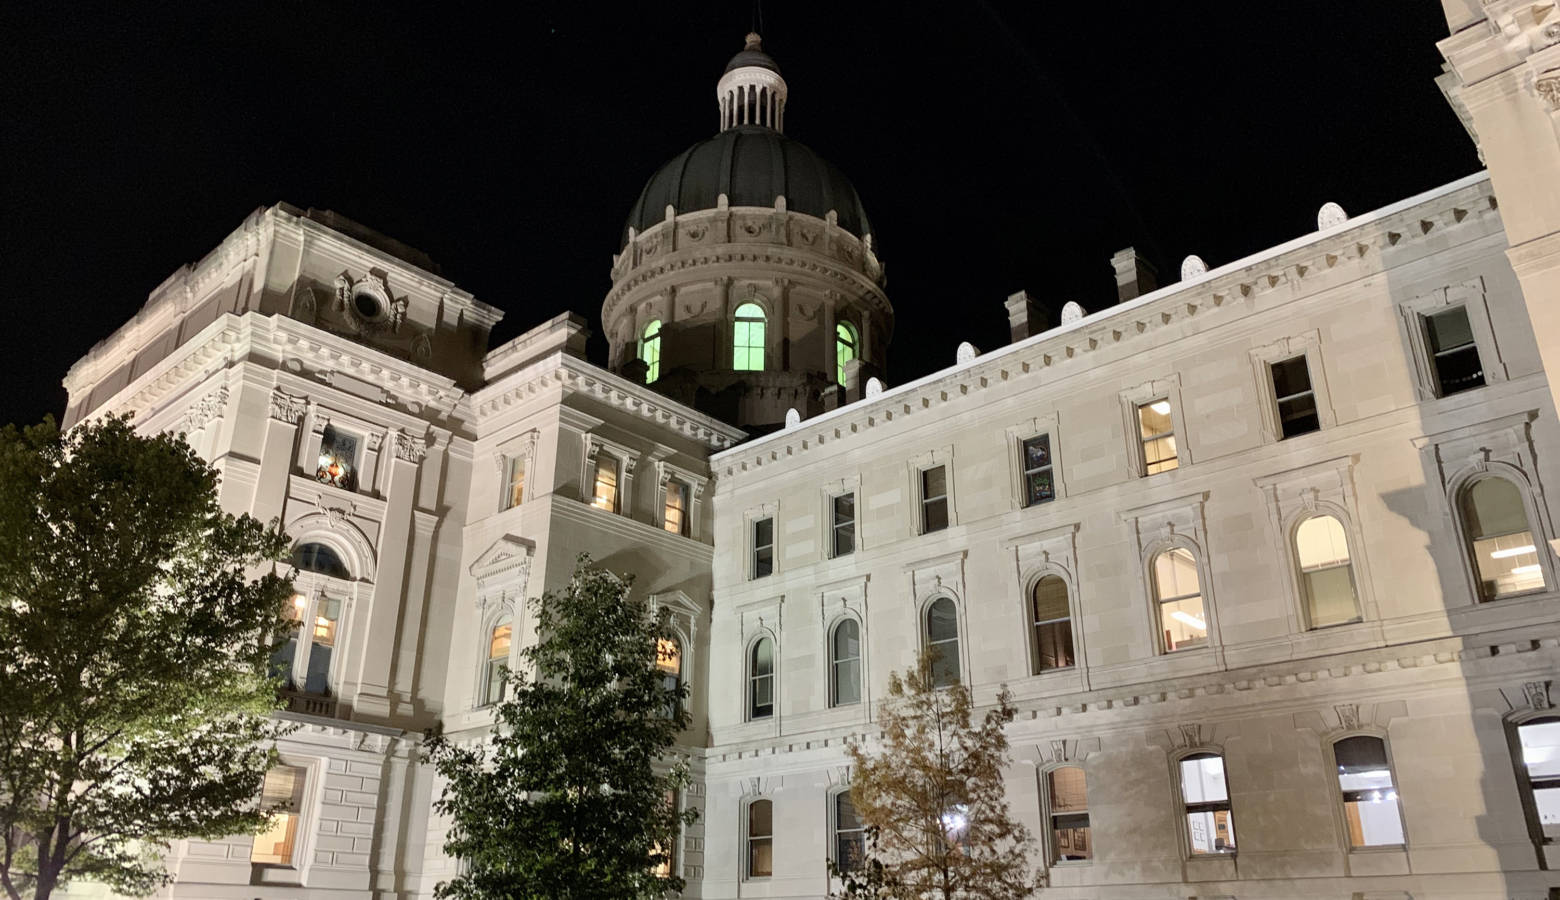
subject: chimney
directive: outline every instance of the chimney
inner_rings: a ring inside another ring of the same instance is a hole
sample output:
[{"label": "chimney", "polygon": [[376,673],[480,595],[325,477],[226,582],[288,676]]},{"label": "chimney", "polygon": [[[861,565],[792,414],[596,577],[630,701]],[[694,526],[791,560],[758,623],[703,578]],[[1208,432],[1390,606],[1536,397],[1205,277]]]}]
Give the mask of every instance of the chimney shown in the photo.
[{"label": "chimney", "polygon": [[845,403],[853,403],[863,399],[868,376],[865,363],[858,358],[849,360],[844,364],[845,385],[843,386]]},{"label": "chimney", "polygon": [[1009,296],[1005,303],[1010,324],[1011,342],[1015,343],[1046,330],[1049,324],[1047,312],[1025,291],[1020,291]]},{"label": "chimney", "polygon": [[1116,253],[1110,260],[1115,272],[1118,289],[1118,302],[1126,302],[1158,288],[1155,269],[1147,260],[1137,254],[1134,248],[1128,247]]}]

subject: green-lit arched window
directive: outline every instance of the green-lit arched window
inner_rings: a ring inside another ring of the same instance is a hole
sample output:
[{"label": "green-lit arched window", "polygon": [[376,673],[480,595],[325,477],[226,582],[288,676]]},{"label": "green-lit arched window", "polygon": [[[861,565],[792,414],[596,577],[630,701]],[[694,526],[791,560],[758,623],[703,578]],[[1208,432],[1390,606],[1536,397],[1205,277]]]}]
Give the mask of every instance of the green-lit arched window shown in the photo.
[{"label": "green-lit arched window", "polygon": [[744,303],[736,309],[734,319],[733,346],[733,370],[762,371],[765,367],[766,317],[762,308],[757,303]]},{"label": "green-lit arched window", "polygon": [[651,383],[657,380],[659,375],[661,321],[656,319],[647,324],[643,330],[640,345],[640,358],[647,364],[646,383]]},{"label": "green-lit arched window", "polygon": [[846,382],[845,371],[846,363],[858,357],[859,350],[858,335],[853,325],[847,322],[841,322],[836,325],[837,371],[837,383],[843,386]]}]

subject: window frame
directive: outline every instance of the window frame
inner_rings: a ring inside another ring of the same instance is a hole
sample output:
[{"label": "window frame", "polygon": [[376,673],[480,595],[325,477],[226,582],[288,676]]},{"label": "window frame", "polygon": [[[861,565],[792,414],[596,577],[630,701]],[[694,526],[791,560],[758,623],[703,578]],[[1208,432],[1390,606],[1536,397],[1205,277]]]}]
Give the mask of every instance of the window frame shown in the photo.
[{"label": "window frame", "polygon": [[[1056,455],[1050,432],[1041,432],[1019,440],[1020,493],[1023,507],[1027,508],[1040,506],[1057,501],[1059,495],[1057,488],[1057,472],[1055,464]],[[1029,481],[1031,474],[1042,472],[1049,472],[1051,479],[1051,497],[1043,499],[1034,499],[1031,495]],[[1030,443],[1045,440],[1047,461],[1045,465],[1028,468],[1028,450]]]},{"label": "window frame", "polygon": [[[1425,364],[1430,386],[1436,398],[1445,398],[1488,386],[1491,382],[1485,374],[1484,355],[1473,326],[1473,317],[1466,304],[1449,304],[1436,310],[1419,313],[1416,325],[1421,331]],[[1448,391],[1439,361],[1443,356],[1472,349],[1479,362],[1479,383]],[[1461,312],[1469,334],[1469,341],[1448,349],[1436,349],[1433,320],[1453,315]]]},{"label": "window frame", "polygon": [[[637,358],[647,364],[645,383],[650,384],[658,380],[660,372],[661,340],[664,324],[660,318],[654,318],[640,329]],[[649,359],[652,354],[654,359]]]},{"label": "window frame", "polygon": [[[500,685],[497,698],[493,696],[493,673],[494,663],[498,662],[501,669],[512,671],[516,645],[516,619],[508,608],[502,608],[488,620],[483,632],[486,637],[487,652],[482,655],[481,678],[477,708],[488,708],[504,701],[507,697],[507,682]],[[498,657],[493,656],[491,647],[495,632],[502,626],[507,624],[510,629],[508,652],[501,662]]]},{"label": "window frame", "polygon": [[[834,559],[854,554],[860,546],[859,533],[859,513],[858,492],[853,486],[851,489],[829,494],[826,501],[829,558]],[[851,497],[851,515],[847,524],[839,520],[838,503],[845,497]],[[841,529],[846,527],[850,529],[851,546],[848,550],[840,551],[839,538]]]},{"label": "window frame", "polygon": [[[930,673],[933,678],[933,687],[938,688],[960,686],[968,686],[968,666],[964,654],[967,636],[963,615],[962,604],[949,592],[944,590],[932,594],[922,603],[919,615],[919,629],[922,650],[930,652],[934,643],[931,637],[930,618],[932,608],[941,601],[946,601],[952,606],[955,636],[950,640],[955,644],[953,662],[956,667],[956,680],[948,684],[937,684],[935,669]],[[944,639],[934,642],[938,644],[949,643],[950,639]]]},{"label": "window frame", "polygon": [[[1032,574],[1027,580],[1023,598],[1025,623],[1028,634],[1029,672],[1031,676],[1049,675],[1056,673],[1074,671],[1079,667],[1078,638],[1076,623],[1077,604],[1073,581],[1063,571],[1054,566],[1047,566]],[[1042,624],[1053,624],[1060,621],[1066,621],[1071,661],[1068,666],[1040,667],[1040,652],[1039,629]],[[1065,620],[1056,619],[1037,621],[1035,611],[1035,595],[1041,583],[1048,578],[1056,578],[1063,583],[1067,601],[1067,616]]]},{"label": "window frame", "polygon": [[[1309,632],[1352,626],[1365,622],[1365,600],[1361,588],[1361,581],[1356,550],[1358,543],[1347,512],[1328,503],[1316,502],[1312,508],[1302,510],[1292,516],[1286,531],[1286,547],[1291,566],[1291,572],[1299,605],[1299,619],[1304,631]],[[1298,545],[1299,529],[1308,521],[1323,517],[1335,519],[1343,533],[1349,560],[1347,564],[1356,614],[1353,618],[1345,621],[1322,625],[1315,624],[1314,605]]]},{"label": "window frame", "polygon": [[1281,338],[1250,350],[1249,356],[1258,399],[1262,443],[1269,444],[1305,438],[1309,432],[1287,438],[1283,436],[1278,406],[1279,400],[1273,378],[1273,367],[1277,364],[1303,356],[1315,405],[1319,431],[1326,431],[1336,426],[1336,415],[1332,407],[1320,344],[1320,331],[1313,330]]},{"label": "window frame", "polygon": [[[1179,375],[1173,374],[1135,386],[1120,393],[1119,398],[1123,416],[1124,434],[1128,442],[1128,458],[1133,479],[1159,476],[1168,476],[1193,464],[1194,460],[1183,418],[1184,406],[1181,395]],[[1145,450],[1145,440],[1142,436],[1139,409],[1162,400],[1170,404],[1171,430],[1165,434],[1176,438],[1176,464],[1174,469],[1148,474]]]},{"label": "window frame", "polygon": [[[503,492],[501,496],[501,510],[513,509],[524,503],[526,498],[525,483],[527,464],[527,457],[524,453],[514,455],[505,455],[503,471],[504,479]],[[520,496],[516,499],[517,473]]]},{"label": "window frame", "polygon": [[[632,511],[632,488],[634,471],[640,454],[631,448],[588,431],[583,438],[585,444],[580,486],[581,499],[587,506],[613,515],[630,516]],[[597,479],[600,469],[600,460],[603,454],[616,461],[616,490],[612,509],[608,510],[595,502]]]},{"label": "window frame", "polygon": [[1400,302],[1398,306],[1401,336],[1406,344],[1411,368],[1414,372],[1417,398],[1422,403],[1470,393],[1474,388],[1443,396],[1439,389],[1439,379],[1434,368],[1428,336],[1428,317],[1459,307],[1464,308],[1479,357],[1486,386],[1508,380],[1508,374],[1492,324],[1488,306],[1488,293],[1483,277],[1476,277],[1468,281],[1434,290],[1429,293]]},{"label": "window frame", "polygon": [[[1047,866],[1079,867],[1092,865],[1094,861],[1092,818],[1088,806],[1088,772],[1082,759],[1060,761],[1042,766],[1038,769],[1041,804],[1042,846]],[[1056,836],[1055,820],[1059,816],[1080,815],[1089,820],[1085,827],[1089,828],[1090,858],[1073,860],[1063,860],[1059,858],[1060,848]],[[1075,768],[1084,774],[1086,805],[1082,812],[1074,811],[1059,813],[1054,810],[1052,775],[1060,769]]]},{"label": "window frame", "polygon": [[[847,783],[826,792],[828,837],[827,858],[838,866],[842,865],[839,850],[840,845],[839,810],[839,798],[851,794],[851,785]],[[849,830],[858,836],[862,854],[862,860],[866,860],[867,825],[861,821],[858,811],[857,819],[860,824],[858,828]],[[845,870],[841,871],[855,871],[855,869]],[[851,802],[854,809],[853,798]]]},{"label": "window frame", "polygon": [[[319,423],[318,439],[315,443],[314,458],[319,463],[309,477],[313,482],[351,493],[361,493],[370,483],[366,477],[369,437],[374,432],[362,430],[350,423],[344,426],[330,419],[322,419]],[[325,439],[328,434],[344,435],[355,442],[351,464],[351,486],[334,483],[319,476],[324,469]]]},{"label": "window frame", "polygon": [[[772,632],[765,630],[749,640],[745,648],[743,668],[745,676],[744,690],[742,696],[744,722],[771,722],[777,719],[779,682],[778,672],[780,660],[778,650],[778,640]],[[771,670],[767,675],[757,675],[756,670],[757,649],[765,641],[770,642]],[[769,678],[769,712],[763,715],[757,714],[757,685],[761,678]]]},{"label": "window frame", "polygon": [[[1232,858],[1238,856],[1238,837],[1234,848],[1224,851],[1196,852],[1193,848],[1188,816],[1201,812],[1217,812],[1221,806],[1228,815],[1228,819],[1233,829],[1233,792],[1230,786],[1230,768],[1228,762],[1229,757],[1222,747],[1210,745],[1200,745],[1186,748],[1171,756],[1171,776],[1178,812],[1179,829],[1182,843],[1183,856],[1186,860]],[[1226,799],[1222,801],[1200,801],[1193,804],[1186,799],[1182,762],[1206,757],[1218,757],[1222,762],[1224,791]],[[1193,805],[1206,808],[1192,809]]]},{"label": "window frame", "polygon": [[[945,531],[953,526],[951,495],[951,477],[950,468],[947,463],[940,462],[917,468],[916,485],[918,534],[922,535]],[[942,495],[927,496],[926,484],[928,475],[935,469],[942,469],[944,483]],[[928,519],[929,504],[942,501],[944,524],[937,528],[931,528]]]},{"label": "window frame", "polygon": [[[283,691],[306,697],[340,700],[346,640],[352,625],[350,614],[352,609],[356,583],[314,572],[300,572],[294,578],[294,589],[286,601],[302,611],[295,623],[287,627],[296,629],[296,640],[291,661],[284,675]],[[308,690],[309,667],[318,643],[315,631],[322,602],[333,601],[338,604],[329,658],[324,675],[325,687],[323,691]],[[295,605],[299,597],[305,598],[302,606]]]},{"label": "window frame", "polygon": [[[1339,840],[1344,851],[1351,854],[1406,850],[1408,843],[1408,829],[1390,739],[1385,731],[1372,728],[1356,728],[1328,734],[1324,741],[1324,760],[1331,777],[1335,817],[1339,830]],[[1379,740],[1382,744],[1393,791],[1397,793],[1396,802],[1400,830],[1404,839],[1402,843],[1354,846],[1350,836],[1347,813],[1348,791],[1344,790],[1339,782],[1336,746],[1343,741],[1361,737]]]},{"label": "window frame", "polygon": [[[669,678],[673,680],[675,689],[679,691],[686,685],[686,642],[681,634],[675,629],[671,629],[668,635],[657,638],[656,661],[657,672],[664,688]],[[675,674],[661,666],[662,657],[660,644],[662,640],[670,641],[676,652],[677,668]],[[669,714],[666,718],[675,718],[675,714],[688,710],[688,701],[692,697],[680,696],[667,707]]]},{"label": "window frame", "polygon": [[[1509,715],[1504,720],[1508,746],[1513,766],[1513,776],[1528,834],[1540,862],[1554,855],[1545,848],[1560,847],[1560,836],[1550,838],[1544,834],[1535,794],[1535,786],[1528,771],[1520,736],[1521,728],[1528,725],[1560,723],[1560,708],[1533,704],[1529,708]],[[1547,786],[1552,780],[1546,778],[1541,783]],[[1560,775],[1552,781],[1560,785]]]},{"label": "window frame", "polygon": [[[661,490],[662,499],[661,506],[662,511],[660,525],[667,533],[689,538],[691,530],[691,487],[680,479],[675,477],[666,479]],[[667,527],[670,522],[669,513],[675,509],[680,514],[680,523],[677,529]],[[681,504],[673,506],[672,499],[675,495],[681,497]]]},{"label": "window frame", "polygon": [[[1454,522],[1454,537],[1459,543],[1466,571],[1470,579],[1474,606],[1538,596],[1554,590],[1555,578],[1547,531],[1543,528],[1544,522],[1538,517],[1539,507],[1524,472],[1500,463],[1489,463],[1462,474],[1452,482],[1448,494]],[[1529,533],[1532,537],[1542,582],[1541,586],[1503,595],[1485,596],[1482,579],[1464,506],[1465,497],[1477,483],[1491,478],[1503,479],[1515,490],[1522,505]]]},{"label": "window frame", "polygon": [[[760,302],[756,296],[752,296],[739,303],[733,308],[730,321],[731,325],[731,371],[767,371],[769,359],[768,349],[770,338],[768,325],[771,317],[770,311]],[[756,347],[759,357],[757,366],[739,366],[737,354],[740,349],[747,351],[747,362],[751,363],[755,347],[752,343],[738,344],[738,327],[743,324],[749,326],[745,336],[751,338],[753,325],[756,323],[758,331],[758,343]],[[751,306],[759,312],[757,317],[742,314]]]},{"label": "window frame", "polygon": [[[836,383],[842,387],[846,385],[845,367],[849,361],[861,358],[860,347],[860,332],[853,323],[846,319],[836,320],[835,331],[835,353]],[[849,356],[841,356],[841,348],[848,348]]]},{"label": "window frame", "polygon": [[[745,882],[756,881],[766,881],[774,877],[775,841],[775,826],[773,798],[766,796],[755,796],[747,799],[741,804],[740,817],[742,840],[742,853],[739,864],[741,868],[741,880]],[[764,874],[753,874],[753,852],[755,840],[765,840],[769,841],[770,871]],[[755,837],[752,833],[752,808],[759,803],[768,804],[769,818],[769,831],[767,835]]]},{"label": "window frame", "polygon": [[[305,770],[304,785],[299,814],[298,837],[295,841],[292,863],[286,864],[258,862],[253,861],[253,839],[256,835],[251,836],[249,863],[253,872],[262,879],[261,883],[274,883],[271,879],[258,873],[289,873],[288,878],[302,884],[314,862],[314,850],[323,786],[325,767],[323,759],[303,756],[284,750],[277,755],[276,764]],[[263,794],[264,786],[263,781],[259,792]]]},{"label": "window frame", "polygon": [[[854,615],[846,613],[837,617],[825,631],[826,643],[826,658],[828,666],[828,708],[836,709],[860,706],[865,703],[866,650],[863,622]],[[841,703],[838,698],[838,669],[841,662],[848,662],[853,660],[857,663],[856,678],[857,699],[846,703]],[[857,631],[858,654],[853,658],[838,658],[835,654],[835,639],[839,629],[849,622]]]},{"label": "window frame", "polygon": [[[1192,652],[1209,650],[1216,646],[1214,621],[1206,562],[1200,548],[1184,540],[1161,541],[1151,546],[1144,560],[1143,569],[1151,606],[1150,611],[1154,630],[1153,641],[1158,657],[1174,656]],[[1200,646],[1167,649],[1164,642],[1163,607],[1167,602],[1177,602],[1193,596],[1200,596],[1204,622],[1205,642]],[[1168,598],[1161,598],[1154,564],[1160,556],[1180,549],[1190,554],[1197,572],[1199,587],[1198,594],[1183,594]]]},{"label": "window frame", "polygon": [[[772,513],[763,513],[749,518],[748,523],[748,580],[753,581],[773,576],[776,572],[777,540],[776,516]],[[768,523],[769,534],[767,543],[759,544],[759,525],[764,522]],[[768,549],[767,571],[760,572],[760,550]]]}]

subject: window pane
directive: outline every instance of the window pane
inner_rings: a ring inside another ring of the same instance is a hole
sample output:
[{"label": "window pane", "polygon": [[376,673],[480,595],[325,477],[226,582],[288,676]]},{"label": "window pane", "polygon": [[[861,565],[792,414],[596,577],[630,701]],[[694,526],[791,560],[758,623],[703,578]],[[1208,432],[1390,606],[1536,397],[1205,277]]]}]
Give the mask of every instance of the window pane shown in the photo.
[{"label": "window pane", "polygon": [[1350,557],[1345,532],[1339,520],[1332,516],[1322,515],[1309,518],[1302,522],[1296,530],[1295,538],[1298,558],[1302,570],[1350,563]]},{"label": "window pane", "polygon": [[1312,390],[1306,358],[1302,355],[1274,363],[1271,368],[1276,398],[1280,399]]},{"label": "window pane", "polygon": [[855,620],[847,618],[841,621],[834,631],[833,646],[834,655],[836,660],[860,658],[859,627]]},{"label": "window pane", "polygon": [[1291,398],[1280,400],[1278,404],[1280,430],[1283,439],[1320,430],[1320,424],[1314,394],[1308,392]]},{"label": "window pane", "polygon": [[506,508],[511,508],[517,505],[523,500],[524,486],[524,457],[517,457],[509,460],[506,496]]},{"label": "window pane", "polygon": [[1053,812],[1075,812],[1088,809],[1085,773],[1082,768],[1074,766],[1058,768],[1049,774],[1051,808]]},{"label": "window pane", "polygon": [[1344,565],[1326,569],[1319,569],[1302,573],[1303,589],[1305,593],[1310,627],[1317,628],[1357,621],[1361,618],[1356,600],[1351,566]]},{"label": "window pane", "polygon": [[926,502],[923,507],[923,532],[928,533],[943,530],[948,526],[947,503],[946,498]]},{"label": "window pane", "polygon": [[1345,795],[1345,813],[1351,847],[1362,847],[1400,845],[1405,842],[1396,790],[1369,791],[1363,796]]},{"label": "window pane", "polygon": [[1221,756],[1212,754],[1198,754],[1181,759],[1180,765],[1183,799],[1189,804],[1216,802],[1227,802],[1229,798],[1226,790],[1224,762]]},{"label": "window pane", "polygon": [[772,811],[771,802],[767,800],[758,800],[749,804],[747,830],[749,848],[748,861],[748,876],[753,877],[767,877],[772,875]]},{"label": "window pane", "polygon": [[944,466],[936,466],[922,471],[922,498],[926,500],[946,496],[946,475]]},{"label": "window pane", "polygon": [[1340,788],[1343,793],[1351,846],[1359,847],[1402,844],[1404,840],[1396,790],[1393,784],[1384,741],[1371,736],[1356,736],[1337,742],[1334,746]]},{"label": "window pane", "polygon": [[1041,435],[1025,441],[1023,445],[1024,461],[1024,471],[1031,471],[1051,464],[1051,460],[1048,435]]},{"label": "window pane", "polygon": [[1054,861],[1076,861],[1092,859],[1092,842],[1090,832],[1088,814],[1066,814],[1052,816],[1052,824],[1054,848]]},{"label": "window pane", "polygon": [[1173,470],[1178,468],[1178,458],[1174,435],[1160,438],[1144,442],[1145,473],[1150,475]]},{"label": "window pane", "polygon": [[1200,594],[1200,583],[1196,560],[1190,551],[1184,548],[1174,548],[1160,553],[1154,558],[1153,569],[1157,599],[1165,600],[1177,597]]},{"label": "window pane", "polygon": [[774,670],[774,664],[773,645],[771,640],[767,638],[762,638],[755,644],[753,652],[753,672],[755,676],[762,676],[771,675]]},{"label": "window pane", "polygon": [[773,544],[773,518],[763,518],[755,521],[754,526],[754,542],[755,546],[767,546]]},{"label": "window pane", "polygon": [[1544,582],[1535,541],[1528,528],[1526,511],[1518,487],[1507,479],[1492,477],[1481,479],[1464,490],[1461,506],[1480,579],[1480,593],[1485,600],[1544,587]]},{"label": "window pane", "polygon": [[835,692],[834,705],[839,706],[854,704],[860,702],[861,698],[860,680],[861,676],[861,660],[857,658],[837,662],[834,666]]},{"label": "window pane", "polygon": [[836,795],[835,802],[835,860],[841,870],[850,871],[857,869],[863,861],[865,856],[864,840],[865,836],[864,825],[856,814],[849,790]]},{"label": "window pane", "polygon": [[1444,396],[1482,386],[1485,382],[1477,348],[1465,308],[1458,307],[1426,318],[1427,341],[1435,371],[1439,396]]},{"label": "window pane", "polygon": [[1207,639],[1207,626],[1201,596],[1189,597],[1160,604],[1162,634],[1165,652],[1204,646]]},{"label": "window pane", "polygon": [[1546,718],[1528,722],[1518,727],[1519,740],[1522,748],[1522,757],[1543,835],[1550,841],[1560,839],[1560,718]]},{"label": "window pane", "polygon": [[687,487],[681,483],[676,481],[667,481],[666,496],[663,518],[663,527],[668,531],[675,534],[686,535]]},{"label": "window pane", "polygon": [[1172,407],[1168,400],[1161,399],[1138,407],[1141,437],[1145,440],[1173,432]]},{"label": "window pane", "polygon": [[928,607],[927,617],[928,639],[933,642],[958,638],[958,630],[955,607],[951,599],[944,597],[936,600]]},{"label": "window pane", "polygon": [[343,579],[350,577],[349,571],[339,555],[331,548],[324,544],[311,542],[299,545],[293,553],[293,564],[301,571],[313,572]]},{"label": "window pane", "polygon": [[610,512],[615,512],[617,505],[617,460],[609,454],[599,453],[597,459],[596,473],[593,488],[593,497],[591,505]]},{"label": "window pane", "polygon": [[323,430],[317,470],[314,476],[318,481],[351,491],[357,490],[357,453],[359,440],[356,436],[327,425]]},{"label": "window pane", "polygon": [[1428,332],[1432,351],[1437,353],[1465,346],[1474,342],[1474,338],[1465,308],[1458,307],[1427,317]]},{"label": "window pane", "polygon": [[837,496],[832,500],[833,514],[833,556],[839,556],[854,552],[855,513],[854,492]]},{"label": "window pane", "polygon": [[1075,665],[1070,619],[1037,625],[1035,638],[1036,650],[1035,671],[1040,672]]},{"label": "window pane", "polygon": [[274,865],[288,865],[292,864],[304,792],[306,770],[300,767],[280,765],[267,771],[262,790],[262,806],[277,808],[263,832],[254,837],[252,848],[251,862]]},{"label": "window pane", "polygon": [[1198,855],[1235,852],[1236,848],[1232,817],[1228,809],[1187,813],[1187,828],[1192,853]]}]

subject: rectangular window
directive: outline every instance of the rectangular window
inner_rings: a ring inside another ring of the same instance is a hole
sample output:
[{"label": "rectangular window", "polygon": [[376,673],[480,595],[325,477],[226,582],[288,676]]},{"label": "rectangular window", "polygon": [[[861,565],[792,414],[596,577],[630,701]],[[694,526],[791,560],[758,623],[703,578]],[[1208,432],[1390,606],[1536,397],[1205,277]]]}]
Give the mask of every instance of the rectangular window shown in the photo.
[{"label": "rectangular window", "polygon": [[672,533],[684,536],[688,536],[688,487],[680,482],[673,480],[667,482],[663,520],[663,528]]},{"label": "rectangular window", "polygon": [[921,521],[923,534],[945,529],[949,523],[946,472],[945,466],[934,466],[921,471]]},{"label": "rectangular window", "polygon": [[1032,506],[1055,499],[1051,452],[1048,435],[1040,435],[1026,440],[1022,444],[1024,490],[1025,494],[1025,506]]},{"label": "rectangular window", "polygon": [[749,803],[747,837],[748,841],[747,874],[749,878],[768,877],[772,876],[772,843],[773,837],[772,806],[771,801],[760,799]]},{"label": "rectangular window", "polygon": [[1270,368],[1277,408],[1280,438],[1287,438],[1320,430],[1320,423],[1315,396],[1310,379],[1306,357],[1302,355],[1272,364]]},{"label": "rectangular window", "polygon": [[263,808],[273,809],[265,829],[253,838],[251,862],[267,865],[293,866],[299,835],[299,825],[304,795],[306,771],[303,767],[279,765],[267,771],[263,785],[261,804]]},{"label": "rectangular window", "polygon": [[1197,855],[1235,853],[1236,845],[1230,802],[1226,784],[1223,758],[1217,754],[1201,753],[1183,759],[1179,764],[1190,853]]},{"label": "rectangular window", "polygon": [[846,493],[831,498],[832,518],[831,531],[832,557],[838,557],[852,553],[855,548],[855,502],[854,493]]},{"label": "rectangular window", "polygon": [[339,599],[320,595],[317,599],[306,669],[305,692],[322,695],[329,692],[329,677],[342,603]]},{"label": "rectangular window", "polygon": [[323,430],[317,468],[315,475],[317,481],[350,491],[356,491],[358,486],[358,475],[357,460],[360,440],[357,435],[336,429],[333,425],[326,425]]},{"label": "rectangular window", "polygon": [[1517,729],[1521,751],[1522,769],[1530,796],[1538,835],[1546,844],[1560,842],[1560,717],[1547,716],[1520,724]]},{"label": "rectangular window", "polygon": [[600,452],[597,457],[591,506],[610,512],[616,512],[618,507],[618,460],[606,452]]},{"label": "rectangular window", "polygon": [[1092,860],[1092,845],[1089,822],[1086,779],[1083,769],[1075,766],[1066,766],[1048,773],[1048,793],[1050,826],[1052,835],[1052,862]]},{"label": "rectangular window", "polygon": [[508,460],[505,496],[505,509],[512,508],[520,504],[523,498],[525,474],[525,462],[524,457],[513,457]]},{"label": "rectangular window", "polygon": [[1482,365],[1466,309],[1459,306],[1424,317],[1427,348],[1430,353],[1437,395],[1444,396],[1483,386],[1485,381]]},{"label": "rectangular window", "polygon": [[1161,398],[1137,407],[1144,466],[1143,475],[1151,475],[1173,470],[1178,467],[1177,447],[1174,430],[1172,405],[1168,399]]},{"label": "rectangular window", "polygon": [[773,572],[774,552],[774,525],[772,516],[754,520],[752,529],[753,539],[753,579],[769,576]]},{"label": "rectangular window", "polygon": [[840,871],[846,872],[858,870],[865,861],[866,826],[857,814],[849,790],[835,795],[835,861]]}]

